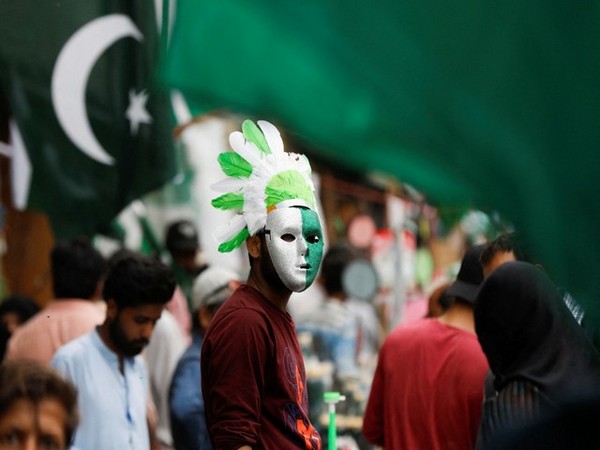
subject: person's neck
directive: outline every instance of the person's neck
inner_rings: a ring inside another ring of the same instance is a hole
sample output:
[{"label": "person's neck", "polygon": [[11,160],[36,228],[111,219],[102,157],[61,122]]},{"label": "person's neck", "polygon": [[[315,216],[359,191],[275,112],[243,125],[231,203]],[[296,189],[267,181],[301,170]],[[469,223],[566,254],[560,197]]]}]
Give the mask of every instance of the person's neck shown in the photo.
[{"label": "person's neck", "polygon": [[92,303],[96,299],[91,298],[69,297],[56,297],[52,300],[57,302],[66,301],[81,301],[88,302]]},{"label": "person's neck", "polygon": [[343,303],[347,300],[346,295],[342,292],[335,292],[331,293],[328,293],[327,298],[328,301]]},{"label": "person's neck", "polygon": [[455,302],[443,315],[437,318],[438,321],[446,325],[461,329],[475,334],[474,318],[472,306],[462,302]]},{"label": "person's neck", "polygon": [[292,292],[286,288],[277,289],[261,277],[256,275],[252,270],[246,283],[246,284],[252,287],[258,291],[272,304],[283,311],[286,311],[289,300],[291,296]]},{"label": "person's neck", "polygon": [[98,333],[101,339],[106,346],[117,356],[119,364],[119,369],[121,373],[124,373],[124,356],[118,349],[115,345],[110,336],[109,325],[107,320],[97,327]]}]

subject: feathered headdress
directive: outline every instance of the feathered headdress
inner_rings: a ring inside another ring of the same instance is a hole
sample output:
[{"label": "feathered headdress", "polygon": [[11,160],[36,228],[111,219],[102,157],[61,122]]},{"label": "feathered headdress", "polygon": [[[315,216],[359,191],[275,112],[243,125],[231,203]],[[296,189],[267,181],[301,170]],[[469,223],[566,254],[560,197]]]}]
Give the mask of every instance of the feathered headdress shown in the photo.
[{"label": "feathered headdress", "polygon": [[222,153],[217,157],[221,168],[228,178],[213,185],[212,189],[225,193],[212,200],[212,204],[215,208],[235,211],[237,215],[225,226],[217,230],[217,238],[221,243],[217,249],[221,252],[229,252],[241,246],[244,241],[265,226],[268,212],[279,207],[302,206],[315,209],[315,191],[311,176],[311,168],[308,159],[303,155],[285,152],[280,134],[276,127],[265,121],[258,121],[258,128],[250,119],[242,123],[242,132],[237,131],[230,134],[229,141],[233,151]]}]

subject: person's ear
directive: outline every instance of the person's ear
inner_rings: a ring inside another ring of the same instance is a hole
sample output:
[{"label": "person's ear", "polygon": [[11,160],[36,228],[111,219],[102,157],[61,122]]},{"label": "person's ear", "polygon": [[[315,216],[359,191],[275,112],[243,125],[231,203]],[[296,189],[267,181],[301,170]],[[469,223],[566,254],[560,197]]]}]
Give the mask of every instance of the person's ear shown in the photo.
[{"label": "person's ear", "polygon": [[201,326],[205,331],[208,327],[212,318],[212,316],[208,309],[204,307],[199,309],[197,313],[198,315],[198,319]]},{"label": "person's ear", "polygon": [[248,253],[251,257],[256,259],[260,256],[261,250],[261,241],[259,235],[255,235],[250,237],[246,241]]},{"label": "person's ear", "polygon": [[118,307],[114,299],[108,299],[106,302],[107,306],[106,311],[106,318],[113,320],[117,317],[118,313]]}]

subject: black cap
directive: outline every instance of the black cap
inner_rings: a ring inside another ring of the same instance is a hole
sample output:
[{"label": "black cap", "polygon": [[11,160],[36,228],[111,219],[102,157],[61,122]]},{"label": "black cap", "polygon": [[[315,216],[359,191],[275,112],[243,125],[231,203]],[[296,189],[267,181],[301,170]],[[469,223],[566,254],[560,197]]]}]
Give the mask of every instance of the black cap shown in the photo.
[{"label": "black cap", "polygon": [[461,299],[473,305],[480,286],[483,281],[483,269],[480,261],[480,257],[486,245],[478,245],[472,247],[467,250],[463,258],[456,281],[452,285],[446,292],[447,295]]},{"label": "black cap", "polygon": [[197,251],[199,247],[199,241],[196,227],[190,220],[180,220],[169,225],[166,235],[165,244],[170,253],[177,253]]}]

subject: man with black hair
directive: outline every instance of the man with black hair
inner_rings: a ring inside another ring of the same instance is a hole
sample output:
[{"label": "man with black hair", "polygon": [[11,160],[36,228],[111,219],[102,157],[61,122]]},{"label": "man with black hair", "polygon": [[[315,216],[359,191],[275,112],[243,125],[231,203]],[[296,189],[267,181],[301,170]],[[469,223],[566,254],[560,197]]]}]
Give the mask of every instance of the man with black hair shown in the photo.
[{"label": "man with black hair", "polygon": [[74,446],[81,450],[127,449],[136,450],[148,450],[150,446],[150,436],[147,422],[148,376],[140,353],[149,342],[155,326],[174,291],[175,281],[170,269],[156,259],[140,255],[129,255],[118,261],[111,270],[104,285],[103,295],[107,305],[106,319],[98,328],[59,349],[51,364],[76,386],[79,392],[79,405],[82,415],[82,421],[75,435]]},{"label": "man with black hair", "polygon": [[49,364],[55,352],[64,344],[88,332],[104,320],[103,309],[94,301],[99,299],[106,267],[105,260],[88,239],[83,237],[57,243],[53,248],[50,255],[54,300],[26,323],[17,329],[9,341],[6,356],[6,360],[31,359]]}]

